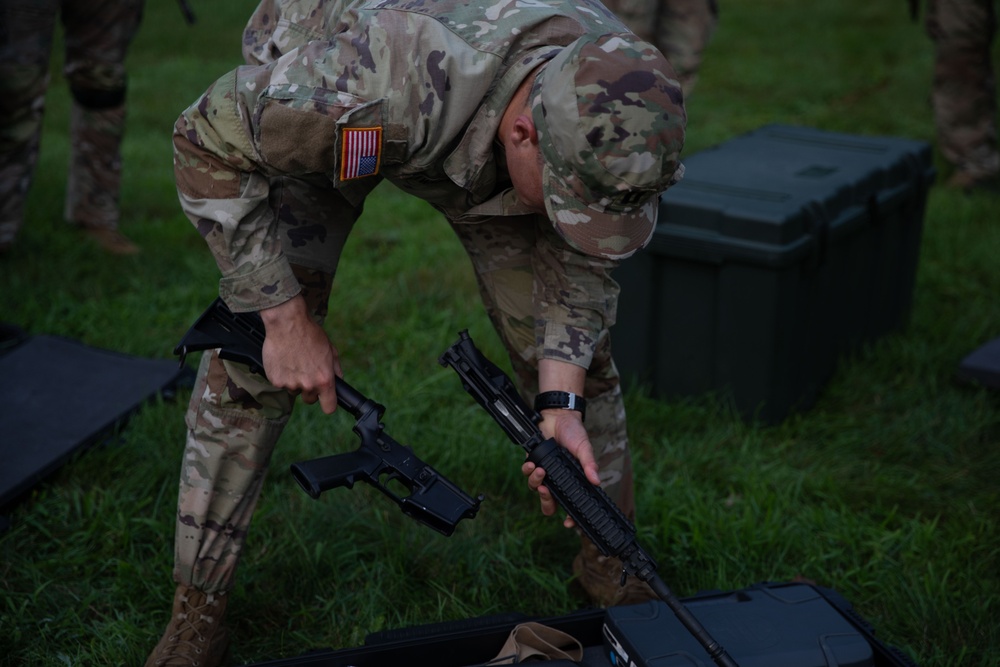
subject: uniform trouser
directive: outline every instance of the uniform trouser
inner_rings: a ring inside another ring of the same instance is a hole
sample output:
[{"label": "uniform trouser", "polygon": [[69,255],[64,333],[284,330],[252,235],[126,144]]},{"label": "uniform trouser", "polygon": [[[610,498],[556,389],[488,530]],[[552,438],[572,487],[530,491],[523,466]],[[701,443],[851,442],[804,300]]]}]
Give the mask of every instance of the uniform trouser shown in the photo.
[{"label": "uniform trouser", "polygon": [[57,13],[62,23],[65,37],[65,62],[63,71],[72,95],[70,138],[71,153],[64,215],[67,221],[90,227],[116,227],[119,220],[119,199],[121,175],[121,142],[124,130],[126,75],[124,63],[127,50],[140,24],[144,0],[0,0],[0,243],[12,241],[23,222],[24,204],[38,158],[42,123]]},{"label": "uniform trouser", "polygon": [[944,157],[958,168],[978,177],[1000,174],[1000,154],[997,147],[997,91],[991,57],[991,50],[996,31],[996,18],[994,0],[931,0],[927,8],[926,29],[935,46],[932,92],[932,101],[939,145]]},{"label": "uniform trouser", "polygon": [[696,83],[703,52],[714,33],[718,20],[718,9],[717,0],[606,0],[604,4],[637,35],[656,46],[673,66],[685,94],[690,94]]},{"label": "uniform trouser", "polygon": [[[188,430],[181,474],[175,542],[175,582],[212,592],[230,589],[274,447],[292,411],[294,399],[242,365],[220,360],[215,353],[204,353],[186,419]],[[536,233],[555,233],[547,228],[516,220],[453,226],[470,256],[488,314],[506,347],[523,395],[533,397],[537,387],[530,250]],[[601,469],[602,486],[628,516],[634,516],[631,463],[626,438],[624,407],[617,373],[610,357],[610,343],[607,330],[602,334],[586,379],[585,396],[589,400],[586,425]],[[286,246],[307,303],[317,323],[323,321],[340,250],[352,224],[328,225],[324,234],[311,234],[306,241],[297,233],[298,247]],[[282,239],[290,239],[296,227],[279,221]],[[310,250],[322,246],[326,257],[310,256]]]}]

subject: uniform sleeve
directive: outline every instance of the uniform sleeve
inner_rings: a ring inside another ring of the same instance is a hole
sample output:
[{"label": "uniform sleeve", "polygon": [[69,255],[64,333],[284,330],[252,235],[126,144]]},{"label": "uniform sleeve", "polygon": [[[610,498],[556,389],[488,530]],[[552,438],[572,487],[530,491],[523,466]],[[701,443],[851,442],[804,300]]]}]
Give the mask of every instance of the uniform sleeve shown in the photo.
[{"label": "uniform sleeve", "polygon": [[555,232],[547,220],[541,217],[533,260],[536,337],[538,357],[563,361],[589,368],[598,342],[615,322],[619,287],[611,277],[611,271],[618,265],[617,261],[588,256],[573,249]]},{"label": "uniform sleeve", "polygon": [[[265,65],[241,67],[223,76],[194,104],[183,112],[175,125],[173,138],[175,177],[182,208],[207,243],[222,273],[220,295],[235,312],[259,310],[285,302],[300,291],[279,238],[279,217],[282,211],[271,184],[283,176],[296,176],[325,190],[337,188],[344,194],[345,207],[333,214],[355,217],[358,200],[381,178],[374,169],[362,187],[340,187],[338,136],[342,128],[354,124],[369,125],[381,117],[381,100],[371,102],[346,90],[335,90],[328,73],[318,67],[326,52],[324,44],[316,42]],[[315,200],[330,200],[319,192]]]},{"label": "uniform sleeve", "polygon": [[221,272],[220,295],[235,312],[259,310],[287,301],[299,292],[299,287],[285,258],[276,232],[277,218],[268,203],[269,184],[262,157],[253,142],[252,110],[257,103],[253,97],[236,92],[239,87],[247,88],[249,68],[240,68],[225,75],[213,84],[198,101],[182,113],[175,125],[173,138],[175,179],[182,208],[207,243]]}]

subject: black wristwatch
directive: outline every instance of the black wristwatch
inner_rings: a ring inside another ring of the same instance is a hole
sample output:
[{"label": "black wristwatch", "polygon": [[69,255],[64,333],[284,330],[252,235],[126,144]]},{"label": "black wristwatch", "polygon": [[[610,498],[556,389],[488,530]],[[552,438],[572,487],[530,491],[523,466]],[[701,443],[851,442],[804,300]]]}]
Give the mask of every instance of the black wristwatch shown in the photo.
[{"label": "black wristwatch", "polygon": [[534,410],[539,411],[546,409],[564,409],[578,411],[581,415],[581,419],[585,418],[586,401],[583,397],[570,392],[556,391],[548,391],[537,394],[534,403]]}]

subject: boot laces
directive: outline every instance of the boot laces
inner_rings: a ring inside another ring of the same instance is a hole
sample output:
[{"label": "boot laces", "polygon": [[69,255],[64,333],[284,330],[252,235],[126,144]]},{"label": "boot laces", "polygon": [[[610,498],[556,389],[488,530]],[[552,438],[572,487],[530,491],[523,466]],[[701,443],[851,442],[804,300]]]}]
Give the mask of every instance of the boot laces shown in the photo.
[{"label": "boot laces", "polygon": [[[196,655],[204,654],[206,641],[213,630],[216,620],[213,615],[208,615],[219,602],[213,594],[207,594],[202,603],[197,605],[192,604],[189,596],[181,596],[183,610],[176,615],[178,630],[168,637],[175,649],[173,655],[166,655],[156,661],[156,665],[169,665],[172,658],[178,657],[176,649],[185,646]],[[183,663],[197,666],[199,662],[195,661],[191,663]]]}]

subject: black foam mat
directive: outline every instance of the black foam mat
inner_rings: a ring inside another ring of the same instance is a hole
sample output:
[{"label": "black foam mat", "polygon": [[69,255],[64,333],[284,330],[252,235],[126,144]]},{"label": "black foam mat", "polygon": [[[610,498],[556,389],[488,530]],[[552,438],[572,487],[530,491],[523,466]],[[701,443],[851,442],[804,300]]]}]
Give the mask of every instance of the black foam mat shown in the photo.
[{"label": "black foam mat", "polygon": [[961,380],[980,384],[991,389],[1000,389],[1000,336],[978,348],[964,358],[960,364],[957,373]]},{"label": "black foam mat", "polygon": [[45,335],[28,336],[0,355],[0,509],[11,503],[66,463],[76,452],[100,442],[145,402],[160,393],[174,390],[185,373],[176,361],[148,359],[88,346],[71,339]]}]

